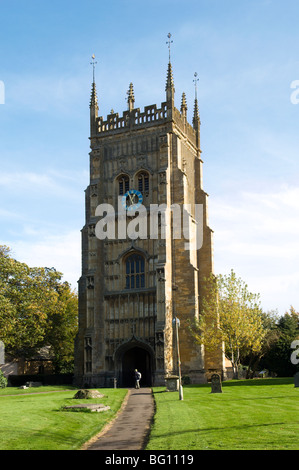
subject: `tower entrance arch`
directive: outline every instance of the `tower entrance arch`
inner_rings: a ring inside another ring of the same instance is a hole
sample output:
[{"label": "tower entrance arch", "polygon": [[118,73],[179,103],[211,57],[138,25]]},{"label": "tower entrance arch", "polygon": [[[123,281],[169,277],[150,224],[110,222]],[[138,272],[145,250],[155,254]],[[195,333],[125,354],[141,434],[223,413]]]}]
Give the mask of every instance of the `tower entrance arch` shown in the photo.
[{"label": "tower entrance arch", "polygon": [[142,374],[142,378],[140,382],[140,386],[152,386],[153,382],[154,364],[154,352],[150,346],[141,341],[132,340],[119,347],[115,354],[115,363],[118,380],[119,385],[123,387],[134,387],[135,383],[134,372],[136,368]]}]

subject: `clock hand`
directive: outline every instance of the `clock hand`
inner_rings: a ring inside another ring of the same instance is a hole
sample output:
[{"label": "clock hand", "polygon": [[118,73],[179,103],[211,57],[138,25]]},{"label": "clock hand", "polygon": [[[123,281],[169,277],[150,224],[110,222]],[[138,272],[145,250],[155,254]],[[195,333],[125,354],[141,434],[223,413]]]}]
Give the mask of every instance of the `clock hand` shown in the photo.
[{"label": "clock hand", "polygon": [[134,204],[133,199],[133,194],[132,196],[129,192],[129,198],[132,205]]}]

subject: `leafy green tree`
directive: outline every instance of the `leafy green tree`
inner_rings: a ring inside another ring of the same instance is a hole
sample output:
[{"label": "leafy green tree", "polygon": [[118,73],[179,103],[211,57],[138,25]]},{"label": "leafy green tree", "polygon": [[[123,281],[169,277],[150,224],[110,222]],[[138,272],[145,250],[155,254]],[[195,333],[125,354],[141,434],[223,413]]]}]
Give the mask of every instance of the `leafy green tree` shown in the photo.
[{"label": "leafy green tree", "polygon": [[242,365],[248,365],[247,371],[246,378],[253,378],[258,368],[261,368],[261,362],[266,355],[270,352],[277,342],[279,337],[279,331],[277,327],[277,322],[279,318],[277,312],[271,311],[266,313],[262,312],[262,321],[265,332],[264,336],[261,341],[261,347],[256,351],[250,351],[248,355],[242,358]]},{"label": "leafy green tree", "polygon": [[259,296],[248,291],[248,286],[231,270],[230,275],[211,276],[206,282],[206,291],[202,303],[201,315],[196,323],[191,329],[196,341],[201,344],[204,344],[207,351],[213,352],[222,345],[224,354],[232,361],[234,373],[234,377],[237,378],[242,353],[256,352],[260,350],[265,333],[262,320],[262,312],[259,300]]},{"label": "leafy green tree", "polygon": [[8,247],[0,245],[0,339],[4,342],[6,351],[15,356],[29,359],[33,357],[41,347],[49,346],[54,359],[56,370],[62,369],[60,363],[69,364],[72,360],[73,341],[77,330],[77,297],[67,282],[61,282],[62,275],[53,268],[36,267],[32,268],[12,258]]},{"label": "leafy green tree", "polygon": [[78,301],[77,294],[73,291],[68,283],[65,282],[56,286],[58,296],[55,307],[48,316],[47,328],[45,338],[46,343],[51,346],[52,355],[56,373],[63,373],[72,372],[73,366],[74,342],[78,326]]},{"label": "leafy green tree", "polygon": [[291,345],[294,340],[299,339],[299,314],[292,306],[289,312],[286,312],[278,321],[276,325],[278,337],[272,348],[265,355],[261,363],[262,367],[266,368],[282,377],[292,376],[298,369],[297,365],[292,364],[291,359],[292,350]]}]

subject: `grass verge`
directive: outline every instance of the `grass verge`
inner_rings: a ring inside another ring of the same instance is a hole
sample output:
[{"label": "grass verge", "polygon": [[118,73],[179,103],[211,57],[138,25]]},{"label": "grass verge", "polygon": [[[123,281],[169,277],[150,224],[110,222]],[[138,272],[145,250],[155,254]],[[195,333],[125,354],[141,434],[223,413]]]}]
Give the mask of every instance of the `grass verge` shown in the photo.
[{"label": "grass verge", "polygon": [[299,427],[299,388],[294,388],[294,379],[289,379],[262,379],[246,381],[233,381],[223,382],[223,394],[211,394],[210,385],[184,386],[184,400],[180,402],[177,392],[165,392],[165,388],[154,388],[154,397],[156,404],[156,414],[146,450],[295,450],[299,449],[298,437]]},{"label": "grass verge", "polygon": [[[75,390],[62,391],[57,387],[46,387],[32,388],[25,390],[9,387],[4,390],[0,389],[0,450],[73,450],[78,449],[93,436],[101,431],[106,424],[111,421],[119,409],[127,392],[125,389],[102,389],[105,398],[84,400],[73,400]],[[63,410],[64,406],[81,403],[92,403],[104,403],[109,406],[111,410],[99,413],[74,412]],[[68,388],[64,386],[60,389]]]}]

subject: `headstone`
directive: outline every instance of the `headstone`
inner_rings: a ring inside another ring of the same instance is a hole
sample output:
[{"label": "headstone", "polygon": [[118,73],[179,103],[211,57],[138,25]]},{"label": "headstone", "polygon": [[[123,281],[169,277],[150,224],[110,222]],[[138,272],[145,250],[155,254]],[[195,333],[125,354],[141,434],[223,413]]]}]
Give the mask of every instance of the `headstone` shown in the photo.
[{"label": "headstone", "polygon": [[82,389],[80,390],[78,390],[78,391],[73,398],[76,399],[84,399],[97,398],[101,398],[105,396],[96,390]]},{"label": "headstone", "polygon": [[295,388],[299,387],[299,372],[297,372],[294,376],[294,380]]},{"label": "headstone", "polygon": [[29,387],[39,387],[43,385],[42,382],[40,382],[28,381],[30,382],[26,382],[26,386]]},{"label": "headstone", "polygon": [[211,393],[222,393],[222,389],[221,378],[219,374],[213,374],[211,378]]}]

